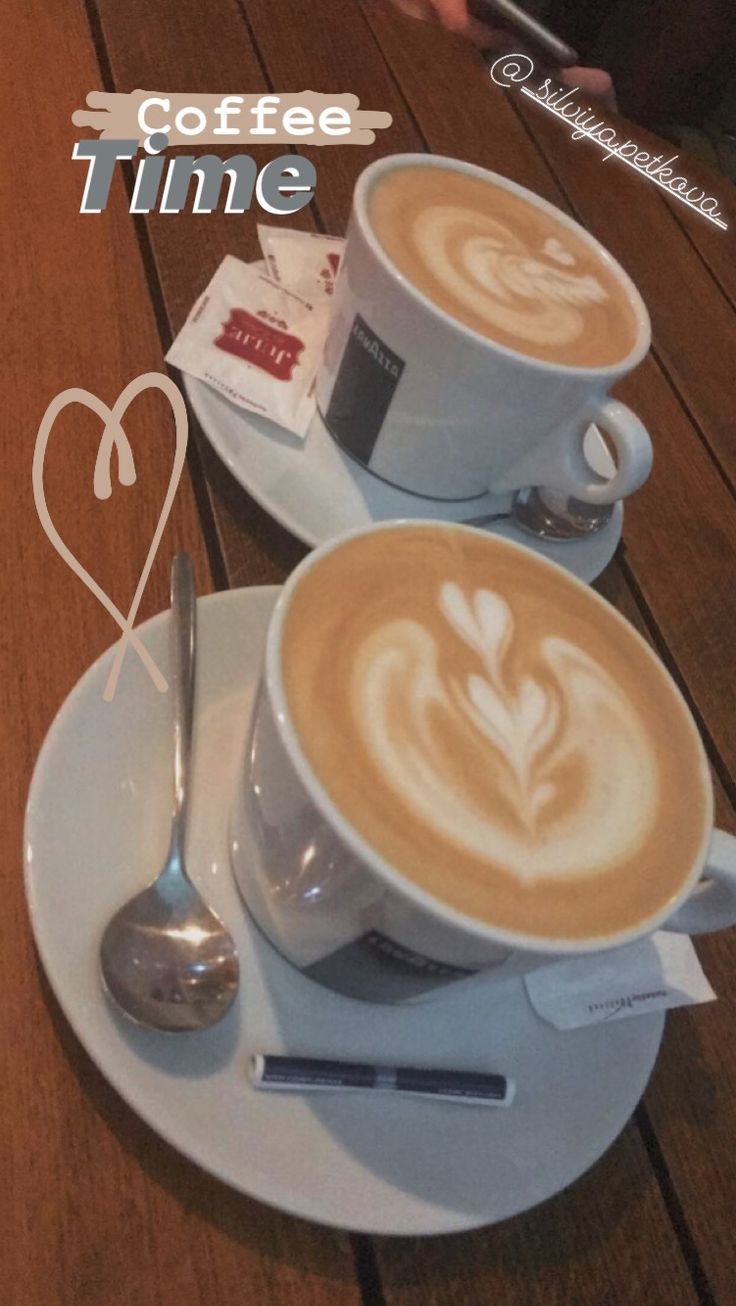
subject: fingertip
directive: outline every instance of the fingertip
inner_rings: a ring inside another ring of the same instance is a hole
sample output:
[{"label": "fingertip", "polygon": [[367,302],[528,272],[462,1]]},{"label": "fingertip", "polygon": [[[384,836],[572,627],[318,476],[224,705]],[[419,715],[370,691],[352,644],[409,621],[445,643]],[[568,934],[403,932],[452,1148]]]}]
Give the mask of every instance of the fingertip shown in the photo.
[{"label": "fingertip", "polygon": [[463,14],[450,13],[443,16],[441,20],[443,27],[452,34],[471,38],[471,31],[474,21]]},{"label": "fingertip", "polygon": [[561,80],[565,85],[577,87],[598,98],[604,99],[613,95],[613,84],[611,76],[605,70],[596,68],[575,66],[561,70]]},{"label": "fingertip", "polygon": [[495,50],[501,48],[501,34],[480,21],[470,18],[463,33],[479,50]]}]

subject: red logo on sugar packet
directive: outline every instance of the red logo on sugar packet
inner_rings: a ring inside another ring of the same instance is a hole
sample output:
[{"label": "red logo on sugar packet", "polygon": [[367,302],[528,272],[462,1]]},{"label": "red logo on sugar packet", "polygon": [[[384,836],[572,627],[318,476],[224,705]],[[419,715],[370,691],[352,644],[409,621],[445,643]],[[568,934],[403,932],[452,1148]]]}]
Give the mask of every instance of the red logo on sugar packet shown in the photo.
[{"label": "red logo on sugar packet", "polygon": [[222,323],[223,333],[213,342],[217,347],[266,372],[278,380],[290,381],[305,345],[301,339],[285,330],[286,323],[262,311],[254,315],[243,309],[231,309],[227,322]]},{"label": "red logo on sugar packet", "polygon": [[335,253],[327,253],[326,257],[328,266],[324,267],[320,273],[320,277],[323,283],[323,287],[327,295],[332,295],[334,291],[334,287],[340,261],[340,255]]}]

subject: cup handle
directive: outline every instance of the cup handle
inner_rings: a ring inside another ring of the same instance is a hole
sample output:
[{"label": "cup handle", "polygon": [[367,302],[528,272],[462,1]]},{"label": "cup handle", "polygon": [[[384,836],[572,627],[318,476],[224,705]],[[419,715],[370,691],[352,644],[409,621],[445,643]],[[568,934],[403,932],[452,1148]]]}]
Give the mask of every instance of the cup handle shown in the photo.
[{"label": "cup handle", "polygon": [[567,491],[571,496],[592,504],[605,504],[612,503],[636,491],[648,477],[652,465],[653,453],[649,434],[640,419],[624,404],[607,396],[602,396],[587,407],[583,424],[583,433],[592,421],[610,436],[615,450],[616,471],[611,478],[601,477],[592,470],[584,454],[581,436],[577,431],[562,444],[562,457],[558,472],[564,483],[553,486]]},{"label": "cup handle", "polygon": [[[583,411],[554,430],[542,443],[520,459],[505,476],[495,478],[490,488],[497,494],[532,487],[542,487],[591,504],[610,504],[630,494],[643,484],[651,470],[653,454],[649,434],[640,420],[626,405],[605,395],[590,398]],[[611,477],[600,476],[591,466],[584,453],[584,437],[592,422],[608,433],[615,447],[616,469]]]},{"label": "cup handle", "polygon": [[736,838],[721,830],[715,830],[712,839],[702,878],[685,901],[660,928],[690,934],[708,933],[736,924]]}]

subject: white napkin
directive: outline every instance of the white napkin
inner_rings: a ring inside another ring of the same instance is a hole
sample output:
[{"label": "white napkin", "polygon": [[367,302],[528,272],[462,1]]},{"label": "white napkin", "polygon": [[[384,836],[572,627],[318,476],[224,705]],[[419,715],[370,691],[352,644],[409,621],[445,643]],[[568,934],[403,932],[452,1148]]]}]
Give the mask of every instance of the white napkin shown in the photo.
[{"label": "white napkin", "polygon": [[525,981],[529,1000],[539,1016],[558,1029],[563,1030],[679,1006],[692,1005],[713,1000],[717,997],[703,972],[690,936],[659,930],[645,939],[603,953],[573,958],[543,966],[526,976]]}]

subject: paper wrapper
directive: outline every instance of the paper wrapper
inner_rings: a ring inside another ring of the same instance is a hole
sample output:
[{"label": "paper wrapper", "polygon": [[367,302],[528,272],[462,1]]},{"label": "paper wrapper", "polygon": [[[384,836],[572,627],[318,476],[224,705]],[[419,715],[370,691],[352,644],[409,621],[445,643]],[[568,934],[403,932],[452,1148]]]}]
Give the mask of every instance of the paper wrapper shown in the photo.
[{"label": "paper wrapper", "polygon": [[670,1008],[715,1000],[716,996],[702,970],[691,939],[686,935],[659,931],[644,939],[620,948],[596,954],[571,958],[541,967],[526,976],[525,983],[531,1005],[540,1017],[558,1029],[565,1030]]},{"label": "paper wrapper", "polygon": [[224,259],[169,350],[166,361],[212,386],[236,405],[264,417],[303,437],[314,414],[313,385],[324,342],[324,316],[316,312],[313,303],[287,286],[280,284],[257,268],[229,255]]},{"label": "paper wrapper", "polygon": [[308,298],[318,307],[332,296],[345,242],[341,238],[292,230],[280,227],[259,224],[257,229],[259,240],[269,274],[278,282],[293,289]]}]

